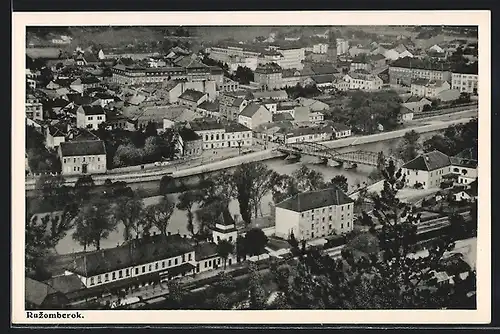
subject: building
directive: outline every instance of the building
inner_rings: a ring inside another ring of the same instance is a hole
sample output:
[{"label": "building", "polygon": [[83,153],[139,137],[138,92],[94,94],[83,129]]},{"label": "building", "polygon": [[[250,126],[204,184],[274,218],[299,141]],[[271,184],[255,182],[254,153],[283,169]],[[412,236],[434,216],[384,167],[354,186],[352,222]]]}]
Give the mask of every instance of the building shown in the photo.
[{"label": "building", "polygon": [[451,172],[456,176],[457,184],[462,185],[469,185],[476,181],[478,176],[478,154],[477,149],[468,149],[457,154],[456,156],[450,157],[451,163]]},{"label": "building", "polygon": [[188,109],[195,110],[197,109],[199,105],[208,100],[208,95],[205,93],[198,91],[190,89],[188,89],[178,97],[178,103],[180,106],[184,106],[188,108]]},{"label": "building", "polygon": [[84,105],[78,107],[76,114],[76,124],[78,128],[89,128],[94,130],[98,129],[99,124],[106,122],[106,114],[103,108],[99,105]]},{"label": "building", "polygon": [[[151,68],[145,67],[145,68],[130,66],[126,66],[119,64],[112,68],[112,82],[125,85],[132,85],[148,83],[161,82],[159,83],[172,79],[188,79],[188,73],[185,67],[165,67]],[[205,79],[209,79],[207,74]]]},{"label": "building", "polygon": [[450,84],[446,81],[430,79],[417,79],[412,82],[410,87],[412,95],[425,97],[431,99],[436,99],[439,93],[450,89]]},{"label": "building", "polygon": [[219,106],[219,102],[217,101],[213,102],[205,101],[198,106],[197,111],[197,112],[201,113],[204,117],[211,117],[218,118],[220,117]]},{"label": "building", "polygon": [[354,61],[350,63],[350,72],[358,71],[359,70],[366,71],[370,71],[372,68],[371,64],[365,61]]},{"label": "building", "polygon": [[420,60],[416,59],[402,58],[389,65],[389,81],[391,85],[396,85],[411,86],[411,83],[416,79],[421,79],[438,80],[450,82],[451,80],[451,73],[448,65],[440,64],[427,64]]},{"label": "building", "polygon": [[278,64],[274,63],[268,63],[264,65],[259,65],[254,72],[254,81],[260,85],[264,90],[268,90],[281,89],[283,85],[282,76],[282,69]]},{"label": "building", "polygon": [[436,44],[435,44],[432,46],[427,50],[435,52],[436,53],[443,53],[446,51],[443,48]]},{"label": "building", "polygon": [[25,281],[25,308],[28,310],[45,310],[62,309],[70,302],[64,294],[50,286],[46,284],[30,278],[26,276]]},{"label": "building", "polygon": [[239,123],[253,130],[259,126],[259,125],[272,122],[272,114],[266,107],[261,104],[256,103],[252,102],[245,107],[241,112],[238,117],[238,123]]},{"label": "building", "polygon": [[174,80],[165,81],[162,85],[162,94],[165,102],[173,104],[177,103],[180,96],[187,90],[193,90],[201,92],[207,94],[207,101],[214,101],[217,96],[217,85],[215,81],[211,81],[207,80],[203,81],[189,81],[176,79]]},{"label": "building", "polygon": [[415,113],[423,112],[426,105],[430,109],[432,102],[429,100],[425,98],[418,96],[412,96],[406,100],[402,105],[403,106],[409,109]]},{"label": "building", "polygon": [[77,140],[79,141],[65,142],[61,142],[58,149],[58,154],[61,162],[63,175],[97,174],[106,173],[107,169],[106,160],[106,152],[104,142],[100,140]]},{"label": "building", "polygon": [[372,66],[372,68],[380,68],[386,66],[386,60],[384,56],[380,54],[377,54],[369,56],[369,62]]},{"label": "building", "polygon": [[304,142],[320,142],[324,141],[331,140],[333,135],[333,128],[330,126],[315,126],[313,127],[302,127],[291,129],[283,129],[284,135],[284,143],[287,144],[297,143]]},{"label": "building", "polygon": [[343,77],[343,81],[348,82],[350,90],[358,90],[371,91],[378,90],[382,89],[383,82],[381,78],[375,75],[365,73],[355,72],[350,72]]},{"label": "building", "polygon": [[461,94],[459,90],[455,89],[447,89],[449,90],[444,90],[439,92],[436,97],[436,99],[443,102],[447,102],[454,101],[459,99]]},{"label": "building", "polygon": [[27,95],[25,105],[25,117],[31,120],[43,120],[43,106],[40,100],[41,99],[39,99],[32,95]]},{"label": "building", "polygon": [[54,125],[49,125],[45,127],[45,144],[47,148],[53,149],[59,147],[60,143],[65,142],[67,133],[69,129],[69,125],[62,123],[58,123]]},{"label": "building", "polygon": [[349,197],[337,187],[317,191],[301,193],[277,204],[276,205],[276,235],[282,238],[288,239],[292,233],[297,240],[310,240],[323,237],[334,234],[342,234],[350,232],[353,228],[354,211],[354,200]]},{"label": "building", "polygon": [[221,84],[220,83],[217,87],[220,92],[234,92],[239,90],[239,83],[226,77],[224,77]]},{"label": "building", "polygon": [[351,129],[347,126],[343,124],[339,124],[337,123],[333,125],[333,127],[334,135],[335,139],[339,139],[349,137],[353,134],[352,133]]},{"label": "building", "polygon": [[436,150],[431,152],[421,155],[410,161],[405,163],[402,167],[402,174],[405,175],[405,182],[408,187],[413,187],[420,186],[425,189],[438,188],[440,185],[444,175],[451,173],[451,162],[449,157],[443,153]]},{"label": "building", "polygon": [[218,120],[206,118],[190,123],[191,129],[197,133],[201,137],[204,151],[208,149],[249,147],[253,145],[252,130],[240,124],[233,121],[226,121],[222,122]]},{"label": "building", "polygon": [[400,122],[404,123],[413,120],[414,112],[408,108],[404,106],[401,106],[399,114],[399,118]]},{"label": "building", "polygon": [[203,150],[203,141],[200,135],[199,135],[193,130],[185,127],[178,130],[178,143],[177,147],[178,151],[181,156],[189,156],[189,157],[201,155]]},{"label": "building", "polygon": [[474,95],[478,95],[478,76],[479,75],[475,74],[451,73],[451,88],[458,90],[461,92],[469,93]]},{"label": "building", "polygon": [[228,120],[233,120],[237,121],[239,115],[243,109],[247,106],[248,102],[245,97],[246,92],[242,92],[239,94],[235,92],[230,93],[222,93],[219,97],[219,109],[220,115],[224,118]]},{"label": "building", "polygon": [[329,45],[325,43],[317,43],[319,44],[314,44],[312,48],[312,52],[318,54],[326,54],[329,47]]},{"label": "building", "polygon": [[283,58],[279,64],[281,68],[286,69],[296,69],[301,70],[304,66],[303,62],[305,59],[305,49],[300,47],[291,45],[292,46],[280,46],[276,51],[282,54]]},{"label": "building", "polygon": [[337,55],[343,55],[347,53],[349,49],[349,41],[346,40],[341,38],[337,38],[336,41]]},{"label": "building", "polygon": [[248,97],[248,99],[261,100],[268,100],[270,99],[278,101],[284,101],[288,99],[288,93],[284,90],[276,90],[274,91],[259,91],[249,92]]},{"label": "building", "polygon": [[175,235],[154,235],[147,238],[133,239],[121,246],[113,248],[102,249],[98,251],[85,253],[75,259],[72,265],[67,269],[68,273],[77,275],[85,286],[89,288],[111,284],[116,288],[147,283],[158,283],[162,281],[194,273],[196,266],[195,252],[194,248],[188,240],[177,234]]},{"label": "building", "polygon": [[320,112],[311,112],[309,115],[309,121],[313,123],[322,122],[324,121],[324,114]]}]

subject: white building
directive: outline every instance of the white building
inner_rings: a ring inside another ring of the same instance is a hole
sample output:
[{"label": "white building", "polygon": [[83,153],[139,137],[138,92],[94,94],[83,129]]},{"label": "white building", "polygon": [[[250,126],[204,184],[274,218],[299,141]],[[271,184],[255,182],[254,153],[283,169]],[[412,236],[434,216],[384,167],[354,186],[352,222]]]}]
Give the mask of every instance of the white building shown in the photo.
[{"label": "white building", "polygon": [[416,96],[420,96],[428,98],[433,99],[437,98],[440,93],[444,91],[450,90],[450,85],[448,82],[440,80],[417,79],[412,82],[410,89],[412,95]]},{"label": "white building", "polygon": [[272,122],[272,114],[266,107],[261,104],[255,103],[250,103],[241,112],[238,117],[238,122],[243,125],[253,130],[259,126],[259,125]]},{"label": "white building", "polygon": [[331,139],[334,132],[333,128],[329,126],[319,126],[317,127],[310,127],[298,128],[292,129],[287,131],[285,135],[285,143],[288,144],[304,142],[319,142],[326,141]]},{"label": "white building", "polygon": [[309,240],[324,237],[335,233],[340,234],[346,233],[352,231],[353,227],[353,219],[354,201],[338,188],[337,187],[311,192],[301,193],[281,202],[276,205],[276,235],[282,238],[288,239],[292,233],[297,240]]},{"label": "white building", "polygon": [[383,81],[381,78],[376,75],[356,72],[350,72],[343,77],[343,81],[348,82],[350,90],[357,90],[357,89],[365,91],[373,91],[382,89]]},{"label": "white building", "polygon": [[220,122],[216,120],[203,119],[201,120],[190,123],[191,129],[195,131],[202,139],[204,150],[235,147],[235,148],[242,147],[249,147],[253,145],[253,139],[252,130],[238,123],[231,121]]},{"label": "white building", "polygon": [[95,174],[100,174],[105,173],[107,169],[106,162],[106,152],[104,142],[100,140],[76,140],[78,141],[66,142],[61,142],[59,145],[58,152],[62,167],[62,175],[68,175]]},{"label": "white building", "polygon": [[305,52],[304,48],[292,47],[285,47],[275,50],[283,55],[283,59],[281,59],[279,65],[284,69],[295,69],[302,70],[304,66],[303,62],[305,59]]},{"label": "white building", "polygon": [[451,162],[449,157],[445,154],[436,150],[431,152],[421,155],[406,163],[402,167],[402,174],[405,175],[405,182],[408,187],[413,187],[419,184],[425,189],[435,188],[439,188],[444,175],[451,173]]},{"label": "white building", "polygon": [[349,49],[349,42],[346,40],[339,38],[336,39],[337,55],[343,55],[347,53]]},{"label": "white building", "polygon": [[36,120],[43,120],[43,106],[40,100],[41,99],[39,99],[32,95],[27,95],[25,105],[25,115],[27,119]]},{"label": "white building", "polygon": [[329,45],[324,43],[319,43],[314,45],[313,44],[312,51],[313,53],[320,54],[326,54],[328,50]]},{"label": "white building", "polygon": [[452,90],[453,89],[459,90],[460,92],[464,92],[472,94],[477,95],[478,89],[478,74],[468,74],[456,73],[452,73],[451,86]]},{"label": "white building", "polygon": [[106,115],[103,109],[100,105],[86,105],[78,107],[76,114],[77,118],[76,119],[76,123],[78,128],[90,128],[97,131],[99,124],[100,124],[106,121]]}]

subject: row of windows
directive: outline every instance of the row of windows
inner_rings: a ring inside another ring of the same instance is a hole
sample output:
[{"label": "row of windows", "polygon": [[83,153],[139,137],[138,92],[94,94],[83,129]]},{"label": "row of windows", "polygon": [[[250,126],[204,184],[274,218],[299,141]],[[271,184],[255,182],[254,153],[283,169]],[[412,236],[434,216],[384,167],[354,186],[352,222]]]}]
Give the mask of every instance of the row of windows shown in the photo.
[{"label": "row of windows", "polygon": [[[93,119],[93,116],[87,116],[87,120],[90,121],[94,120]],[[99,120],[103,120],[103,117],[105,116],[96,116],[96,119]]]},{"label": "row of windows", "polygon": [[204,265],[204,269],[205,268],[211,267],[217,265],[215,264],[219,265],[221,264],[221,260],[219,257],[216,262],[216,259],[211,260],[207,261],[205,261]]},{"label": "row of windows", "polygon": [[[225,134],[223,133],[219,135],[219,133],[215,134],[210,134],[212,135],[205,134],[204,138],[206,142],[207,141],[220,140],[225,140]],[[230,135],[228,134],[226,139],[232,139],[249,138],[251,137],[251,133],[241,133],[243,134],[237,133],[239,134]]]},{"label": "row of windows", "polygon": [[81,161],[84,162],[95,162],[97,157],[97,162],[101,162],[100,157],[90,156],[89,157],[67,158],[63,158],[63,163],[70,163],[71,161],[71,159],[73,159],[73,163],[76,163]]},{"label": "row of windows", "polygon": [[[323,213],[327,212],[326,207],[325,208],[319,209],[313,209],[309,211],[305,212],[305,213],[308,217],[310,214],[314,215],[314,213]],[[344,208],[346,207],[348,211],[351,207],[351,204],[347,204],[347,206],[346,206],[341,206],[341,211],[344,211]],[[333,210],[333,206],[329,206],[331,207],[328,207],[328,212],[332,212]],[[304,211],[301,215],[303,218],[304,216]]]},{"label": "row of windows", "polygon": [[[150,264],[146,267],[145,265],[140,268],[135,268],[135,275],[143,274],[149,272],[160,269],[160,262],[155,262],[153,270],[153,264]],[[132,271],[127,268],[118,271],[118,279],[125,277],[130,277]],[[107,274],[97,276],[97,282],[98,284],[102,283],[102,276],[105,282],[110,281],[109,273],[105,273]],[[161,262],[161,269],[165,269],[167,264],[166,260]],[[117,279],[116,272],[111,273],[111,279],[112,281]],[[94,285],[95,283],[94,277],[90,277],[90,285]],[[178,265],[179,259],[175,258],[173,262],[175,266]],[[192,261],[192,255],[190,252],[188,255],[188,261]],[[182,263],[186,262],[185,253],[182,256]],[[168,261],[168,267],[172,266],[172,261],[170,258]]]}]

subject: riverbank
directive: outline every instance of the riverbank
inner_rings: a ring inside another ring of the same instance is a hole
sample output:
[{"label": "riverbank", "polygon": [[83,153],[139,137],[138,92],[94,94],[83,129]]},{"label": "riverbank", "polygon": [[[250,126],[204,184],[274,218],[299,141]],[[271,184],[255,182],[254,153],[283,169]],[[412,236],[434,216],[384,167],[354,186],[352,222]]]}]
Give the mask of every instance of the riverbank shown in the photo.
[{"label": "riverbank", "polygon": [[[93,175],[94,182],[98,185],[103,184],[106,179],[110,179],[113,181],[123,181],[129,183],[156,181],[168,174],[175,178],[179,178],[230,168],[246,162],[261,161],[268,160],[285,155],[273,150],[278,147],[275,145],[269,149],[238,156],[192,167],[186,166],[166,167],[160,170],[135,172],[119,174],[109,174]],[[444,129],[452,125],[467,123],[471,117],[462,117],[462,118],[450,120],[437,120],[433,119],[422,125],[418,124],[407,127],[403,129],[375,134],[366,136],[357,136],[335,140],[322,142],[322,144],[330,148],[336,149],[350,147],[354,147],[359,145],[403,137],[407,131],[414,130],[419,133],[424,133],[436,131]],[[36,178],[30,178],[25,180],[25,190],[33,190],[36,183]],[[66,185],[73,186],[78,177],[66,177]],[[476,111],[478,109],[471,109],[459,113],[462,115]],[[178,170],[183,167],[187,167],[180,170]]]}]

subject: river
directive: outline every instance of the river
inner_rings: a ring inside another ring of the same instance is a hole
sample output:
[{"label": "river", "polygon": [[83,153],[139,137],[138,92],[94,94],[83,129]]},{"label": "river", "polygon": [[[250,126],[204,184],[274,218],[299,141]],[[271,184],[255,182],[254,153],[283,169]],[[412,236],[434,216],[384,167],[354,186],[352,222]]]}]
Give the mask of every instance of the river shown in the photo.
[{"label": "river", "polygon": [[[325,180],[329,180],[338,175],[343,175],[347,178],[350,192],[356,189],[357,183],[362,184],[369,181],[368,177],[374,168],[370,166],[360,165],[355,169],[351,169],[347,170],[341,167],[332,167],[324,165],[316,164],[316,159],[311,157],[303,157],[300,162],[292,163],[287,163],[281,158],[277,158],[263,161],[269,168],[281,174],[291,174],[298,169],[304,164],[313,169],[323,174]],[[376,152],[384,152],[387,156],[391,150],[396,148],[402,138],[397,138],[384,141],[358,145],[354,147],[348,147],[337,149],[340,153],[355,150],[360,150]],[[172,233],[188,234],[186,212],[175,208],[170,220],[168,231]],[[76,252],[84,249],[74,242],[71,236],[74,231],[69,231],[65,238],[62,239],[56,247],[56,251],[61,254]],[[130,184],[131,188],[135,191],[139,190],[142,194],[157,194],[159,187],[159,181],[150,181],[139,184]],[[120,224],[117,230],[111,233],[107,239],[101,241],[101,248],[107,248],[113,247],[122,242],[123,227]],[[263,198],[261,206],[263,215],[268,215],[270,211],[270,205],[272,201],[271,194],[269,194]],[[234,215],[239,215],[238,201],[232,200],[229,206],[230,211]],[[149,196],[144,198],[145,205],[149,205],[155,203],[159,200],[160,196]],[[437,133],[435,132],[421,134],[422,141]],[[178,194],[170,194],[169,197],[174,200],[177,200]],[[229,171],[235,170],[230,168]]]}]

